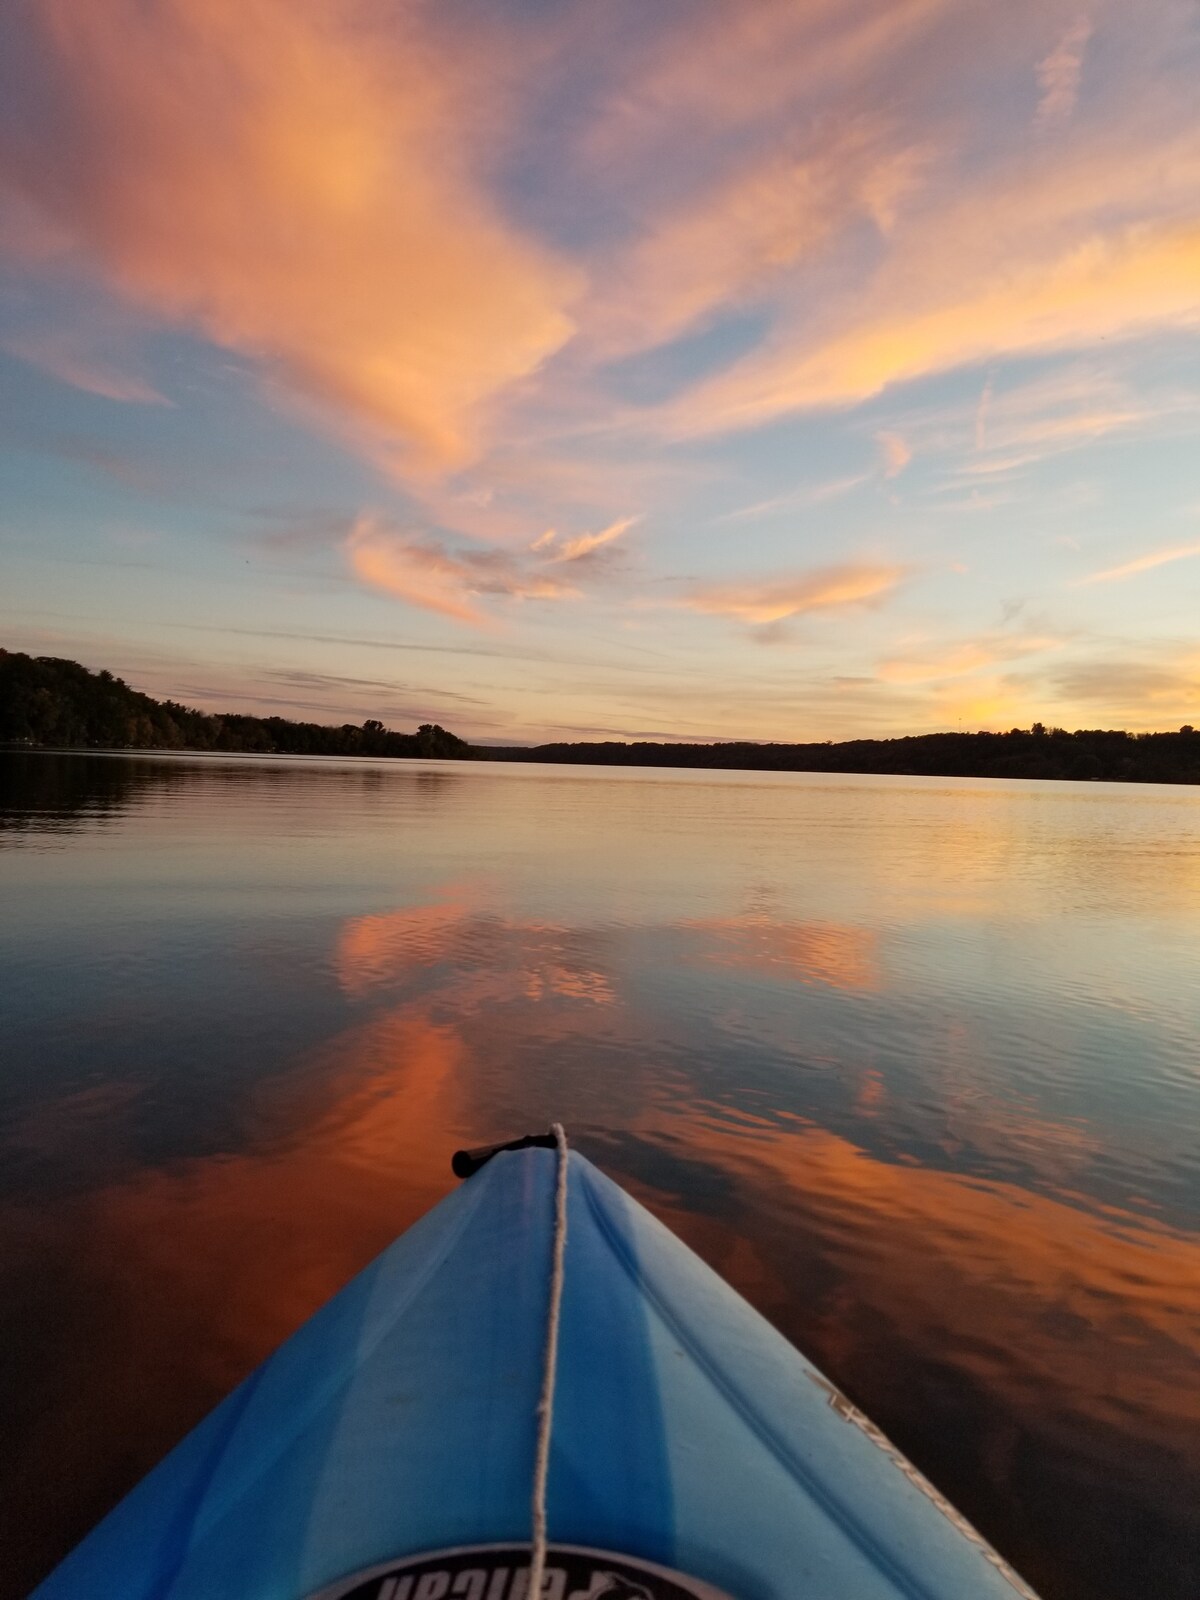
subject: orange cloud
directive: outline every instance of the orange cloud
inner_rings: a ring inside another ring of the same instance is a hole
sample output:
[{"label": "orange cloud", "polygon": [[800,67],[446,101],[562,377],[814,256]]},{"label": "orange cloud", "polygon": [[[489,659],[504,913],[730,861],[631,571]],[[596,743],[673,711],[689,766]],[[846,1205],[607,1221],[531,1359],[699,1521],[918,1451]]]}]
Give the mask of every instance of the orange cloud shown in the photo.
[{"label": "orange cloud", "polygon": [[[557,562],[571,562],[579,560],[605,545],[619,538],[640,519],[634,516],[627,516],[616,520],[598,532],[582,534],[555,547],[551,559]],[[557,536],[553,530],[549,530],[530,546],[535,552],[553,546]]]},{"label": "orange cloud", "polygon": [[1200,555],[1200,542],[1182,546],[1172,547],[1153,552],[1121,565],[1093,573],[1078,582],[1083,585],[1120,580],[1166,564]]},{"label": "orange cloud", "polygon": [[755,624],[769,624],[821,610],[843,608],[878,601],[901,582],[908,569],[894,565],[848,564],[813,570],[800,576],[757,583],[730,583],[712,584],[695,588],[677,603],[700,613],[730,616]]},{"label": "orange cloud", "polygon": [[666,341],[719,309],[778,292],[780,278],[854,220],[869,219],[882,229],[890,227],[905,196],[917,185],[925,157],[919,147],[895,149],[896,132],[876,118],[850,118],[840,130],[822,125],[809,135],[814,148],[756,153],[729,176],[722,176],[678,206],[653,213],[644,234],[631,249],[619,254],[599,277],[584,318],[584,335],[608,355]]},{"label": "orange cloud", "polygon": [[[604,274],[585,315],[584,341],[626,318],[628,340],[668,338],[717,311],[753,302],[773,314],[773,327],[753,353],[659,409],[668,436],[693,436],[756,426],[791,410],[852,405],[893,384],[984,359],[1079,346],[1200,323],[1200,248],[1194,222],[1200,189],[1200,148],[1182,74],[1149,96],[1140,81],[1097,85],[1114,100],[1109,116],[1081,119],[1068,144],[1031,144],[1027,132],[990,124],[985,96],[970,134],[939,117],[930,73],[962,85],[1010,71],[1016,86],[1037,58],[1045,127],[1072,116],[1092,22],[1053,8],[1060,41],[1046,53],[1046,19],[1002,14],[967,48],[939,5],[879,6],[764,5],[720,9],[682,38],[670,30],[594,131],[594,151],[608,163],[636,157],[653,174],[650,222]],[[800,80],[790,68],[797,58],[807,63]],[[898,81],[911,98],[895,101]]]},{"label": "orange cloud", "polygon": [[499,550],[470,550],[455,555],[435,541],[394,532],[369,516],[358,519],[344,545],[353,573],[365,584],[421,608],[476,626],[487,626],[493,619],[474,602],[484,595],[518,600],[578,598],[580,591],[567,583],[522,566],[515,558]]},{"label": "orange cloud", "polygon": [[1000,355],[1075,348],[1166,328],[1200,326],[1200,229],[1189,225],[1168,228],[1132,227],[1117,237],[1094,236],[1052,261],[1026,265],[989,282],[977,282],[969,292],[936,293],[925,308],[899,306],[810,349],[785,340],[743,361],[728,374],[699,388],[676,406],[668,421],[682,434],[747,428],[796,409],[851,405],[875,395],[888,386]]},{"label": "orange cloud", "polygon": [[100,8],[66,0],[32,0],[27,12],[48,124],[11,143],[5,164],[8,182],[72,241],[77,264],[93,263],[110,286],[147,313],[189,327],[249,357],[361,449],[393,464],[458,462],[471,452],[482,402],[540,365],[573,331],[565,309],[580,285],[577,272],[513,231],[471,176],[464,146],[469,88],[447,53],[433,60],[409,9],[390,8],[387,33],[372,28],[366,8],[263,0],[239,9],[218,0],[114,0]]}]

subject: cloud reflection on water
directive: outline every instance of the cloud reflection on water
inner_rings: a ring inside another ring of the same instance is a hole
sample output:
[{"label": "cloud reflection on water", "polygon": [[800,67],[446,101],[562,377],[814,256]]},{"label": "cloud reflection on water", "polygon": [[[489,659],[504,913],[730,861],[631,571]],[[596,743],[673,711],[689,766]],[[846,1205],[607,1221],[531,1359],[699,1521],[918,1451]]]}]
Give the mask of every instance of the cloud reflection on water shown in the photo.
[{"label": "cloud reflection on water", "polygon": [[[35,1492],[57,1472],[92,1486],[85,1522],[283,1337],[452,1184],[446,1156],[456,1142],[483,1140],[545,1121],[547,1090],[584,1147],[639,1194],[800,1344],[919,1459],[954,1472],[956,1498],[1030,1564],[1044,1559],[1051,1511],[1061,1531],[1088,1527],[1106,1493],[1099,1464],[1135,1449],[1166,1487],[1121,1512],[1187,1524],[1187,1439],[1200,1414],[1191,1380],[1200,1351],[1200,1245],[1194,1237],[1113,1210],[1103,1214],[1007,1184],[882,1157],[814,1122],[750,1098],[735,1118],[678,1057],[621,1078],[594,1069],[589,1020],[601,1017],[586,989],[562,982],[553,990],[563,1025],[548,1021],[530,988],[531,956],[564,931],[487,920],[492,959],[510,978],[487,984],[466,960],[475,913],[444,901],[378,917],[346,919],[336,935],[337,968],[356,1007],[371,1013],[316,1045],[255,1090],[258,1139],[240,1151],[137,1170],[66,1206],[4,1216],[47,1271],[73,1284],[76,1313],[56,1325],[55,1385],[31,1419],[15,1494]],[[973,1439],[944,1444],[945,1417],[926,1405],[938,1389],[972,1412]],[[1086,1513],[1045,1499],[1048,1475],[1028,1462],[1032,1441],[1055,1459],[1061,1493],[1090,1495]],[[430,989],[397,1003],[387,988],[425,981]],[[997,1515],[995,1504],[1023,1504],[1028,1523]],[[44,1108],[40,1126],[52,1129],[61,1106]],[[720,951],[733,937],[727,923],[715,936]],[[1061,1130],[1045,1128],[1044,1141],[1058,1148]],[[63,1541],[82,1530],[64,1517]],[[123,1445],[96,1452],[99,1437]],[[562,1049],[550,1078],[543,1064]]]},{"label": "cloud reflection on water", "polygon": [[[1189,1211],[1198,1170],[1187,1112],[1195,1093],[1187,797],[1017,787],[582,775],[163,764],[173,779],[126,800],[109,792],[123,763],[95,762],[100,788],[72,783],[63,757],[10,836],[9,872],[28,887],[20,925],[0,926],[14,1066],[0,1081],[0,1224],[6,1423],[0,1504],[14,1536],[13,1597],[254,1362],[450,1186],[449,1151],[563,1117],[577,1145],[643,1198],[831,1374],[1054,1600],[1186,1594],[1198,1536],[1195,1373],[1200,1347],[1200,1248]],[[596,862],[601,835],[620,865]]]},{"label": "cloud reflection on water", "polygon": [[537,1000],[549,996],[586,1000],[594,1004],[612,1004],[615,998],[611,976],[581,957],[569,927],[540,923],[518,923],[449,899],[389,913],[350,918],[339,935],[334,962],[340,983],[351,998],[360,999],[377,990],[395,989],[422,977],[429,983],[428,970],[443,963],[456,963],[442,981],[452,983],[460,1010],[505,1000]]},{"label": "cloud reflection on water", "polygon": [[781,921],[765,913],[755,912],[729,918],[704,920],[681,924],[682,929],[699,935],[702,946],[694,959],[704,963],[765,973],[806,983],[819,983],[845,990],[878,990],[883,986],[878,964],[878,930],[825,923],[799,924]]},{"label": "cloud reflection on water", "polygon": [[[11,1577],[18,1595],[243,1376],[400,1232],[452,1187],[448,1151],[473,1131],[463,1114],[464,1050],[454,1031],[400,1010],[345,1029],[255,1091],[261,1137],[244,1149],[160,1166],[127,1165],[120,1178],[61,1204],[0,1207],[0,1269],[6,1286],[11,1335],[39,1341],[38,1361],[10,1347],[15,1367],[42,1377],[8,1414],[14,1442],[0,1477],[13,1528]],[[72,1485],[71,1495],[47,1500],[46,1485],[60,1480]],[[51,1131],[59,1107],[48,1103],[37,1126]]]}]

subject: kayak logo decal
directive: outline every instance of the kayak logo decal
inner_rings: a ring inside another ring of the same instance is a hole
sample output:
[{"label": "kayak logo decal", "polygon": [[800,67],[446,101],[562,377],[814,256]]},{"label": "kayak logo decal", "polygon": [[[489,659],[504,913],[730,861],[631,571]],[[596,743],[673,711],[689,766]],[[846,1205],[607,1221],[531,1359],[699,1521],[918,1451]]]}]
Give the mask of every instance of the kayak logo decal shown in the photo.
[{"label": "kayak logo decal", "polygon": [[[535,1600],[528,1592],[529,1554],[528,1545],[486,1545],[429,1552],[380,1564],[346,1577],[311,1596],[308,1600]],[[729,1596],[696,1579],[623,1554],[580,1547],[552,1545],[548,1551],[544,1582],[539,1600],[729,1600]]]}]

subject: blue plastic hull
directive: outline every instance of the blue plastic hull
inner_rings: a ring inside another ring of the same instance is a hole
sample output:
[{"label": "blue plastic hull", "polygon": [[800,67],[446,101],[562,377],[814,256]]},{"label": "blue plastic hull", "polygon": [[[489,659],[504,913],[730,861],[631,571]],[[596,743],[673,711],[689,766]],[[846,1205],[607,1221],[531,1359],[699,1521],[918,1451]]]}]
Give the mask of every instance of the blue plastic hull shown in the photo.
[{"label": "blue plastic hull", "polygon": [[[405,1234],[280,1348],[157,1467],[36,1591],[36,1600],[288,1600],[327,1594],[379,1600],[520,1600],[546,1315],[556,1154],[544,1149],[501,1154]],[[544,1600],[627,1595],[723,1594],[738,1600],[961,1600],[1031,1593],[1001,1560],[818,1372],[672,1234],[579,1155],[570,1156],[566,1269],[547,1506],[551,1543],[630,1557],[629,1573],[592,1555],[552,1560]],[[412,1566],[412,1554],[500,1545],[501,1551]],[[683,1589],[654,1569],[690,1575]]]}]

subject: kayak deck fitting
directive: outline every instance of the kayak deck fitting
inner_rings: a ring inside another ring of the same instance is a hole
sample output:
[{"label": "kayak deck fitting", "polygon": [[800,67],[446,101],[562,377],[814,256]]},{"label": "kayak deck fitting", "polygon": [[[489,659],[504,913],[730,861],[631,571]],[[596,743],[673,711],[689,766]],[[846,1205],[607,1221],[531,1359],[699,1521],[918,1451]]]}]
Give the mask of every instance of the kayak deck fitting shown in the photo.
[{"label": "kayak deck fitting", "polygon": [[530,1600],[530,1513],[553,1257],[556,1178],[565,1159],[566,1228],[546,1491],[549,1549],[540,1600],[1010,1600],[1033,1592],[828,1380],[652,1215],[575,1151],[557,1155],[550,1136],[489,1152],[462,1153],[475,1174],[398,1239],[279,1348],[156,1467],[33,1593],[38,1600]]}]

